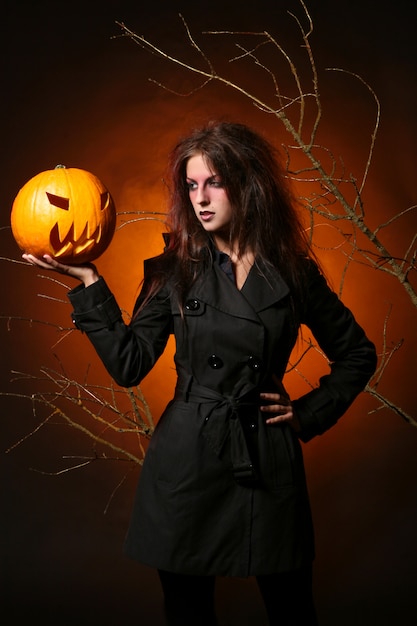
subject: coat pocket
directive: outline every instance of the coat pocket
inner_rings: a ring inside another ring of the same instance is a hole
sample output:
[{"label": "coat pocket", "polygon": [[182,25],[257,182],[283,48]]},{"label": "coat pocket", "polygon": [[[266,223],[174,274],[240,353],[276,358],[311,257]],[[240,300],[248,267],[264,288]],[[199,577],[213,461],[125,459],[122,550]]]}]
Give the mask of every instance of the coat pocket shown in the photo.
[{"label": "coat pocket", "polygon": [[219,459],[209,450],[205,439],[201,433],[204,423],[198,404],[179,400],[174,400],[167,408],[159,421],[149,446],[146,457],[147,469],[160,486],[168,490],[185,491],[189,492],[198,491],[205,488],[214,474],[217,480],[220,464]]},{"label": "coat pocket", "polygon": [[275,490],[294,485],[299,481],[300,476],[304,476],[302,453],[300,445],[297,439],[291,431],[289,426],[284,424],[268,425],[264,424],[263,432],[264,434],[264,450],[260,449],[260,454],[261,470],[264,480],[268,487]]}]

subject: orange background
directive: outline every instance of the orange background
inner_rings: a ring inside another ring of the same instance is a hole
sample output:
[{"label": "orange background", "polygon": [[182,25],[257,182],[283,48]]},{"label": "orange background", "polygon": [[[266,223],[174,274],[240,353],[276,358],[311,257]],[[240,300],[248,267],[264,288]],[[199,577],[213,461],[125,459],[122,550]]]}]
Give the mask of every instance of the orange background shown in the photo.
[{"label": "orange background", "polygon": [[[269,31],[298,57],[300,40],[286,9],[302,15],[298,1],[278,2],[259,0],[254,8],[235,1],[213,1],[209,4],[161,2],[152,7],[124,0],[116,2],[31,3],[20,0],[8,2],[3,27],[7,53],[2,82],[2,115],[1,256],[19,260],[19,253],[8,228],[10,208],[18,189],[32,176],[59,163],[93,171],[111,190],[119,213],[119,228],[109,249],[97,263],[124,309],[131,312],[141,277],[143,259],[161,251],[162,222],[142,221],[120,228],[129,211],[164,211],[163,175],[168,151],[179,134],[213,116],[247,122],[279,144],[291,141],[278,124],[230,89],[211,84],[187,98],[177,96],[148,81],[148,76],[186,92],[197,84],[188,74],[160,61],[119,35],[116,19],[182,56],[186,40],[177,12],[182,12],[198,41],[207,46],[217,63],[232,50],[226,37],[213,40],[199,34],[202,30]],[[38,472],[59,472],[75,462],[62,457],[91,455],[91,443],[68,427],[52,423],[3,456],[3,585],[8,600],[2,607],[8,626],[19,623],[22,616],[38,617],[44,625],[121,624],[134,619],[145,624],[161,624],[160,589],[154,572],[124,559],[122,545],[138,471],[130,472],[104,516],[103,509],[127,470],[122,462],[98,462],[76,471],[50,476]],[[377,405],[363,395],[336,428],[304,448],[317,537],[316,596],[322,626],[415,625],[417,616],[415,607],[417,430],[388,411],[367,413]],[[351,78],[324,72],[325,67],[340,67],[359,74],[373,87],[382,102],[382,122],[364,199],[366,212],[372,227],[416,203],[415,148],[416,54],[414,48],[415,7],[405,0],[396,1],[394,11],[365,0],[339,4],[322,0],[310,7],[315,27],[312,43],[320,73],[324,111],[320,137],[356,176],[361,174],[372,128],[373,110],[369,95]],[[392,304],[388,335],[389,342],[405,341],[385,374],[380,390],[417,419],[415,383],[417,336],[416,313],[396,280],[356,265],[349,270],[343,297],[380,350],[384,319]],[[0,325],[2,351],[0,392],[32,392],[34,381],[11,382],[13,370],[36,376],[42,365],[56,370],[63,366],[69,377],[84,378],[106,385],[109,379],[83,336],[72,334],[60,341],[54,327],[3,318]],[[65,289],[38,277],[35,269],[2,260],[3,292],[0,314],[70,325],[70,305],[38,297],[38,293],[65,299]],[[217,602],[224,622],[261,626],[264,617],[253,581],[221,580]],[[3,451],[26,435],[38,422],[27,401],[0,396]],[[169,358],[141,386],[156,418],[166,402],[174,381]],[[389,246],[400,256],[417,225],[412,214],[384,235]],[[320,255],[332,282],[338,286],[343,256],[324,250]],[[253,76],[238,64],[239,80],[253,86]],[[293,393],[301,391],[299,381],[290,381]],[[320,234],[320,242],[329,247],[329,238]]]}]

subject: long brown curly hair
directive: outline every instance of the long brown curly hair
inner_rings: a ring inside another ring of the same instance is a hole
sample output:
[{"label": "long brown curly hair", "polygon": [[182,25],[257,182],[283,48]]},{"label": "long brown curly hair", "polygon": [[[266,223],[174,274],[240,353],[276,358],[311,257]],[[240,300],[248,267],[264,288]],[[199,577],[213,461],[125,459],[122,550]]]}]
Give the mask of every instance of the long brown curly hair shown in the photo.
[{"label": "long brown curly hair", "polygon": [[296,202],[278,152],[265,138],[245,125],[221,121],[213,121],[180,139],[170,154],[167,181],[170,194],[170,203],[167,221],[169,236],[165,254],[169,271],[159,273],[147,280],[146,301],[154,295],[166,280],[174,274],[174,283],[179,302],[182,303],[191,285],[212,261],[213,240],[198,220],[189,197],[189,190],[186,179],[186,168],[188,160],[196,154],[201,154],[207,163],[220,178],[233,208],[233,213],[230,228],[230,242],[239,256],[249,249],[253,252],[257,261],[262,260],[265,266],[278,270],[291,289],[296,302],[302,299],[305,257],[313,256],[296,206]]}]

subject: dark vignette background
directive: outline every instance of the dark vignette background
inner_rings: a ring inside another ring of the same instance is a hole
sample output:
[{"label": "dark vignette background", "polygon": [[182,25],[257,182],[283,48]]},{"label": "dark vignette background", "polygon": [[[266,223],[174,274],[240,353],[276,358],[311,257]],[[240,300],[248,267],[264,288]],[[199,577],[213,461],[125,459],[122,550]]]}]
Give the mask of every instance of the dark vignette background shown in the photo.
[{"label": "dark vignette background", "polygon": [[[228,114],[227,98],[201,94],[195,106],[166,94],[145,81],[151,70],[161,71],[158,63],[125,40],[111,38],[119,33],[114,20],[120,20],[158,41],[170,41],[177,50],[180,11],[196,31],[215,29],[253,30],[270,29],[280,36],[286,8],[298,12],[298,3],[262,0],[246,4],[236,1],[188,2],[75,1],[69,2],[7,0],[1,8],[1,151],[0,226],[7,228],[11,204],[19,188],[32,176],[66,158],[66,163],[93,171],[104,179],[121,207],[128,197],[123,183],[134,180],[139,166],[142,198],[148,200],[147,187],[153,188],[165,155],[179,131],[206,115]],[[155,572],[125,559],[121,551],[137,472],[121,488],[106,515],[102,512],[120,475],[112,465],[93,464],[86,469],[53,477],[33,472],[30,467],[55,472],[61,467],[57,461],[63,454],[90,452],[87,444],[73,433],[51,429],[2,457],[2,601],[0,607],[2,624],[38,623],[53,626],[161,624],[160,593]],[[367,417],[353,414],[320,441],[313,443],[306,459],[317,532],[316,596],[322,626],[410,626],[416,624],[415,589],[417,550],[416,530],[416,431],[393,416],[383,413]],[[401,0],[384,5],[368,0],[345,2],[309,2],[315,25],[314,43],[319,61],[359,73],[371,84],[381,99],[383,116],[370,185],[381,190],[392,214],[416,202],[415,150],[416,138],[415,104],[417,95],[415,33],[417,11],[414,1]],[[1,319],[1,391],[9,389],[10,369],[35,370],[49,349],[49,339],[37,328],[28,343],[20,326],[9,331]],[[265,620],[253,581],[220,580],[218,597],[219,609],[224,623],[260,626]],[[14,273],[4,261],[1,314],[34,316],[36,289],[29,273]],[[27,405],[1,400],[2,451],[34,427]],[[415,410],[415,337],[409,360],[399,362],[400,382],[407,381],[408,406]],[[334,134],[350,132],[359,122],[362,103],[353,99],[353,115],[342,120],[336,108],[327,115],[334,116]],[[136,285],[130,261],[119,251],[103,260],[104,268],[118,277],[117,262]],[[18,252],[7,229],[0,231],[2,256],[18,258]],[[134,294],[122,295],[123,304],[130,310]],[[401,324],[415,324],[415,318],[407,314]],[[230,111],[236,111],[236,99],[230,95]],[[76,350],[84,344],[75,342],[72,358],[77,361]],[[123,122],[136,124],[129,135]],[[337,92],[327,97],[337,107]],[[370,320],[372,311],[363,312],[363,321]]]}]

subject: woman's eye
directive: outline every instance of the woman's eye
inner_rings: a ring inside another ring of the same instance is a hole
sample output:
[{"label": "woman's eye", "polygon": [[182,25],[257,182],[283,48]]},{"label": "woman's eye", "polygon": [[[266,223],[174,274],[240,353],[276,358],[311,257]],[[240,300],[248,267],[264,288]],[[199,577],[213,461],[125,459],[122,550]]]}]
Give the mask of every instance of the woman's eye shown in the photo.
[{"label": "woman's eye", "polygon": [[210,186],[217,188],[222,188],[223,186],[222,182],[219,180],[211,180],[210,182]]},{"label": "woman's eye", "polygon": [[187,181],[187,186],[188,190],[195,190],[197,188],[197,184],[195,182]]}]

